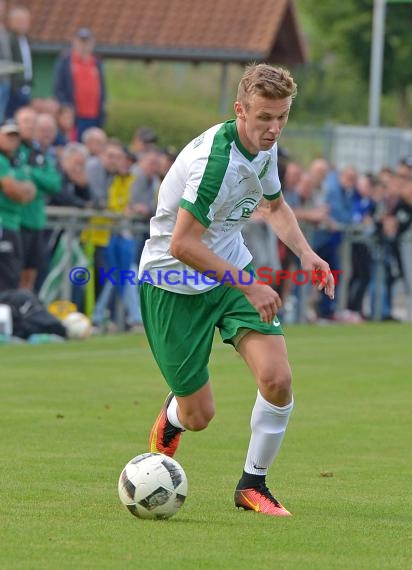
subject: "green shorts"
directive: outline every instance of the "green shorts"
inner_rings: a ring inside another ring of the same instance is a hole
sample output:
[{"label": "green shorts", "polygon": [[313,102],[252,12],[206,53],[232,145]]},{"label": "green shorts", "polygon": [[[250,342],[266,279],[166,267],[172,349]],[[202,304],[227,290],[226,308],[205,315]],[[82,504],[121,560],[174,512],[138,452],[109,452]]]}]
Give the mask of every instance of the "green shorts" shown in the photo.
[{"label": "green shorts", "polygon": [[240,339],[250,330],[271,335],[284,335],[277,317],[271,324],[261,322],[259,314],[239,290],[221,285],[203,293],[191,295],[171,292],[144,282],[140,287],[141,310],[146,333],[152,351],[159,367],[168,384],[175,395],[186,396],[196,392],[209,380],[208,365],[216,326],[219,330],[224,343],[232,343],[236,347]]}]

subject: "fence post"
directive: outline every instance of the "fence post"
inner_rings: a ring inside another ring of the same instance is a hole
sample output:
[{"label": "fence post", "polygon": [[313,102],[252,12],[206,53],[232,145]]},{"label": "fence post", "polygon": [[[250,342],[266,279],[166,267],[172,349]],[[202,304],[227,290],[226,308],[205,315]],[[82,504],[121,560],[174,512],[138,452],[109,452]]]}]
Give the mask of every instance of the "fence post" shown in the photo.
[{"label": "fence post", "polygon": [[94,259],[95,247],[92,240],[91,241],[90,236],[84,244],[84,252],[89,262],[89,268],[90,278],[88,282],[85,287],[85,314],[90,318],[92,317],[95,305],[95,268]]}]

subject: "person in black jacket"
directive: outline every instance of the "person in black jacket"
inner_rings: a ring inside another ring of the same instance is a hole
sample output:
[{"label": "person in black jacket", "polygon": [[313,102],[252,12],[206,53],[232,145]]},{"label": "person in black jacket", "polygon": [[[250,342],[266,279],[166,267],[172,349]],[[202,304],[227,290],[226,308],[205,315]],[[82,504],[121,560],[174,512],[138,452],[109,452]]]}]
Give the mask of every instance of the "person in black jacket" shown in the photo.
[{"label": "person in black jacket", "polygon": [[[5,26],[5,19],[7,6],[5,0],[0,0],[0,63],[10,62],[12,59],[9,34]],[[0,122],[4,121],[6,111],[9,99],[10,91],[10,78],[8,74],[2,74],[0,76]]]},{"label": "person in black jacket", "polygon": [[31,49],[28,37],[28,33],[30,28],[31,18],[30,12],[26,7],[16,6],[11,9],[8,15],[8,18],[11,55],[13,62],[23,65],[23,72],[11,74],[11,90],[6,112],[6,117],[11,118],[18,109],[29,104],[31,100],[31,90],[33,79],[33,69]]}]

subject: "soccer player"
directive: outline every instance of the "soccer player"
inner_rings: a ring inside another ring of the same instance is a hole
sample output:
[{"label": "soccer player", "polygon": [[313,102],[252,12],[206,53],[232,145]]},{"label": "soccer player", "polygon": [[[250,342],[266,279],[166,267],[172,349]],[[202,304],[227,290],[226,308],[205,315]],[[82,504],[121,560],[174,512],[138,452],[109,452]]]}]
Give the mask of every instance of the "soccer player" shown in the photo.
[{"label": "soccer player", "polygon": [[316,285],[330,297],[334,297],[334,283],[327,264],[313,252],[300,230],[294,214],[283,199],[277,169],[277,141],[287,121],[293,98],[296,94],[296,85],[288,70],[263,64],[254,64],[247,68],[240,82],[234,108],[236,119],[212,127],[188,144],[179,155],[160,186],[157,210],[150,223],[150,236],[145,245],[139,269],[142,315],[149,343],[157,363],[171,390],[151,430],[149,445],[150,451],[174,456],[184,430],[198,431],[205,429],[214,415],[214,404],[207,366],[211,351],[215,328],[219,329],[223,342],[232,344],[243,358],[255,377],[258,391],[251,418],[251,437],[243,472],[235,491],[235,506],[274,516],[291,515],[272,494],[266,484],[266,475],[280,448],[293,406],[290,368],[282,329],[276,314],[282,304],[279,296],[269,285],[259,284],[250,274],[252,257],[242,240],[241,229],[263,199],[269,204],[268,222],[279,237],[300,259],[303,270],[321,272],[325,275]]}]

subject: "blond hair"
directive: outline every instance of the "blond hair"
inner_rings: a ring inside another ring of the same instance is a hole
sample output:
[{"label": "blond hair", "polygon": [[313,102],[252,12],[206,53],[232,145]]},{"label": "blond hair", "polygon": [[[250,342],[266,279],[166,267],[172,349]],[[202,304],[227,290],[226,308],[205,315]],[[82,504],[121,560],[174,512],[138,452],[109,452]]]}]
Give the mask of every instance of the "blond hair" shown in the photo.
[{"label": "blond hair", "polygon": [[297,86],[288,70],[280,67],[273,67],[267,64],[251,64],[246,69],[239,83],[237,94],[237,100],[246,106],[248,106],[250,98],[254,95],[261,96],[270,99],[283,99],[289,97],[294,98],[297,93]]}]

